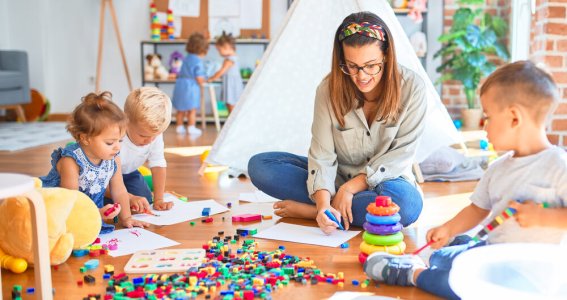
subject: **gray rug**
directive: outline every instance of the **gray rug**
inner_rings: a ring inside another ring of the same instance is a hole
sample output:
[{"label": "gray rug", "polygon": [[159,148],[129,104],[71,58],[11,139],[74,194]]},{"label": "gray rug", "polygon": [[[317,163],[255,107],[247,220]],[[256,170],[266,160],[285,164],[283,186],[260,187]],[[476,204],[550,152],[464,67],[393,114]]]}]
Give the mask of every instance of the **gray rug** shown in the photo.
[{"label": "gray rug", "polygon": [[72,139],[72,136],[65,130],[66,122],[34,122],[32,123],[0,123],[0,151],[16,151],[24,149],[52,143]]}]

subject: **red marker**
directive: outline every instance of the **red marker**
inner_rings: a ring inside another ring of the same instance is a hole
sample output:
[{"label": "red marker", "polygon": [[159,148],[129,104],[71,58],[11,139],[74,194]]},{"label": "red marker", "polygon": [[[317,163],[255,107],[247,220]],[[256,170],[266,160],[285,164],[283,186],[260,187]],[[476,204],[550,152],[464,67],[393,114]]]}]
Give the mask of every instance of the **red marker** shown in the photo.
[{"label": "red marker", "polygon": [[434,241],[429,241],[428,243],[420,248],[411,254],[416,255],[417,255],[423,250],[430,246],[433,242]]},{"label": "red marker", "polygon": [[117,203],[115,204],[104,212],[104,216],[108,216],[112,213],[118,208],[119,208],[119,204]]}]

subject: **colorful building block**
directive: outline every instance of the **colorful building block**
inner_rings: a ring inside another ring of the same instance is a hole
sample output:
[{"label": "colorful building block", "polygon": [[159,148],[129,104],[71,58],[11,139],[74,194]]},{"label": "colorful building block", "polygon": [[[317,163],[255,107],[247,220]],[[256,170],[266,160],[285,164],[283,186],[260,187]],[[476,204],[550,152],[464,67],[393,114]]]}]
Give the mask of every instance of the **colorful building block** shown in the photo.
[{"label": "colorful building block", "polygon": [[240,214],[242,215],[238,215],[232,216],[232,222],[251,222],[258,221],[262,219],[262,216],[259,214]]},{"label": "colorful building block", "polygon": [[204,208],[203,208],[202,212],[202,216],[207,216],[207,218],[210,214],[210,208],[208,207]]},{"label": "colorful building block", "polygon": [[96,269],[99,265],[99,260],[97,259],[92,259],[88,261],[87,260],[84,265],[87,270],[89,270]]}]

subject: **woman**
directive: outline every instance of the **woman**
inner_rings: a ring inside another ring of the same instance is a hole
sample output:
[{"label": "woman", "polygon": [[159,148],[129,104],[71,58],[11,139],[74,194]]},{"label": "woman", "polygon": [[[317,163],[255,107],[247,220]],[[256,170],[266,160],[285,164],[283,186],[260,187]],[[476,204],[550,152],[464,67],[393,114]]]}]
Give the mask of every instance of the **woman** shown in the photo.
[{"label": "woman", "polygon": [[345,18],[335,33],[331,73],[320,83],[316,94],[311,144],[307,158],[288,153],[276,152],[261,153],[251,158],[248,169],[251,180],[256,187],[270,195],[285,200],[274,204],[278,216],[315,219],[322,230],[328,234],[336,230],[337,224],[329,219],[324,213],[328,208],[348,229],[350,224],[360,227],[364,223],[367,205],[375,200],[376,195],[388,195],[399,205],[402,225],[406,226],[417,220],[422,208],[422,195],[411,171],[414,156],[423,127],[426,108],[425,84],[415,72],[397,64],[393,38],[386,24],[375,14],[368,12],[353,13]]}]

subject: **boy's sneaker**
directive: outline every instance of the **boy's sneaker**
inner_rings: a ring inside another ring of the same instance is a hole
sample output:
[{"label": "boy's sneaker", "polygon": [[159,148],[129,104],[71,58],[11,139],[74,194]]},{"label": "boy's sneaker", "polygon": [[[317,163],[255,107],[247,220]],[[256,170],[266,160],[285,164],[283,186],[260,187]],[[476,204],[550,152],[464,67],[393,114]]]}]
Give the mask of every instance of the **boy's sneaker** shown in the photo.
[{"label": "boy's sneaker", "polygon": [[182,125],[180,125],[176,127],[176,133],[181,134],[186,134],[186,130],[184,126]]},{"label": "boy's sneaker", "polygon": [[193,125],[194,126],[189,126],[187,130],[190,135],[201,135],[202,133],[202,131],[201,130],[197,128]]},{"label": "boy's sneaker", "polygon": [[419,268],[426,268],[424,262],[417,255],[395,255],[384,252],[377,252],[368,256],[363,268],[364,272],[372,279],[379,282],[383,282],[389,285],[408,286],[416,285],[413,280],[414,271]]}]

